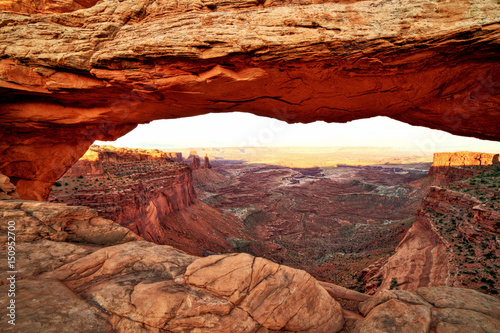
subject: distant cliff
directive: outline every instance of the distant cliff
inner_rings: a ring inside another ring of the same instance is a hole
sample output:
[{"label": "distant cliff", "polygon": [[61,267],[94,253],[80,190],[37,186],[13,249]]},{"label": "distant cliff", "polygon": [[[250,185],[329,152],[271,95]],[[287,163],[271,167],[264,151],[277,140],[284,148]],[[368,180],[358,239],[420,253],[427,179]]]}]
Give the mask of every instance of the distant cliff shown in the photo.
[{"label": "distant cliff", "polygon": [[205,163],[201,164],[201,160],[199,156],[196,151],[191,151],[187,159],[186,159],[189,164],[189,165],[192,170],[202,169],[210,169],[212,168],[209,161],[208,155],[206,154],[204,158],[204,162]]},{"label": "distant cliff", "polygon": [[183,160],[182,153],[178,152],[165,152],[164,157],[168,160],[169,160],[173,162],[183,162]]},{"label": "distant cliff", "polygon": [[430,168],[428,176],[434,178],[435,183],[440,183],[445,184],[465,178],[473,176],[478,173],[478,170],[469,168],[473,166],[485,166],[499,163],[499,154],[495,154],[471,152],[461,151],[463,152],[447,153],[434,153],[433,163]]},{"label": "distant cliff", "polygon": [[374,293],[383,289],[392,289],[415,290],[420,287],[437,286],[450,286],[476,288],[488,294],[498,294],[500,287],[493,264],[500,254],[497,236],[500,231],[500,167],[497,154],[460,152],[434,154],[434,161],[428,176],[430,181],[440,186],[431,186],[428,194],[423,200],[416,213],[416,221],[398,246],[394,255],[364,270],[363,277],[366,283],[365,288],[368,293]]}]

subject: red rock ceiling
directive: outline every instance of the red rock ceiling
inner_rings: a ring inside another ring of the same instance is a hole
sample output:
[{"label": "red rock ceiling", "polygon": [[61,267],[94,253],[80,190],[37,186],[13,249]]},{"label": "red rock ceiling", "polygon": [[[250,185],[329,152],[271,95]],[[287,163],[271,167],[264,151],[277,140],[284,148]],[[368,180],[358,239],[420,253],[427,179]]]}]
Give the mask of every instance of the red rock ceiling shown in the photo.
[{"label": "red rock ceiling", "polygon": [[[445,130],[455,134],[493,140],[500,140],[499,48],[500,32],[499,4],[485,0],[473,0],[466,2],[391,1],[379,0],[335,2],[323,1],[197,1],[191,0],[121,1],[103,0],[94,5],[88,1],[43,1],[53,9],[37,9],[48,14],[19,14],[11,11],[31,13],[27,1],[0,1],[0,9],[11,10],[0,14],[0,172],[8,175],[17,186],[22,198],[43,200],[47,197],[52,183],[85,152],[95,139],[114,139],[133,129],[138,123],[217,112],[243,111],[293,122],[341,122],[381,115],[412,124]],[[87,8],[72,11],[64,6],[71,2]],[[57,3],[65,3],[58,12]]]}]

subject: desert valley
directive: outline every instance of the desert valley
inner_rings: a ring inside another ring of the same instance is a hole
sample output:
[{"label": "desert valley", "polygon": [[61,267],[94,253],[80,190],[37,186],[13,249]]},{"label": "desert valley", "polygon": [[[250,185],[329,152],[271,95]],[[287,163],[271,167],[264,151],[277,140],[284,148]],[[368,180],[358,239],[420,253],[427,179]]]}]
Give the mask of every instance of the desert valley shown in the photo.
[{"label": "desert valley", "polygon": [[[432,163],[416,153],[384,148],[197,148],[206,155],[202,159],[196,151],[165,152],[160,150],[91,146],[81,159],[53,184],[48,203],[34,204],[17,200],[0,202],[7,232],[9,219],[16,221],[19,262],[17,266],[23,277],[21,302],[30,311],[20,316],[26,328],[35,324],[41,327],[68,327],[62,318],[75,308],[82,312],[69,327],[75,329],[90,315],[93,319],[86,327],[95,331],[147,331],[160,324],[167,331],[253,331],[269,320],[267,310],[282,317],[285,307],[272,309],[286,289],[303,290],[307,272],[314,277],[314,288],[321,288],[327,293],[315,296],[314,305],[298,302],[285,308],[322,307],[319,329],[305,329],[318,332],[343,331],[369,332],[374,324],[388,331],[393,324],[380,322],[386,312],[415,311],[421,307],[431,309],[432,316],[409,320],[404,314],[402,324],[413,330],[427,320],[472,331],[480,327],[492,332],[499,326],[497,317],[499,281],[500,165],[497,154],[463,152],[435,154]],[[79,295],[76,299],[68,294],[61,299],[72,304],[71,308],[59,308],[60,299],[44,293],[63,292],[57,284],[42,292],[53,278],[63,282]],[[322,151],[325,156],[343,163],[312,166],[311,151]],[[249,266],[248,279],[260,279],[260,287],[245,291],[240,301],[233,300],[234,292],[241,293]],[[3,175],[3,199],[15,199],[19,194]],[[41,298],[48,309],[41,314],[26,302],[33,297]],[[207,302],[227,302],[230,311],[213,309]],[[100,312],[118,314],[118,321],[109,325]],[[441,297],[447,297],[446,307],[429,308]],[[341,308],[320,305],[329,299],[336,300]],[[246,318],[235,309],[256,312]],[[278,322],[269,327],[287,327],[288,323]],[[121,306],[123,292],[131,300]],[[479,302],[465,306],[464,299]],[[450,287],[467,288],[457,293]],[[61,317],[48,316],[49,309]],[[479,311],[479,303],[489,309]],[[263,163],[270,160],[283,165]],[[226,294],[228,286],[236,289]]]},{"label": "desert valley", "polygon": [[[500,333],[500,99],[499,80],[500,3],[491,0],[449,1],[409,0],[213,0],[0,0],[0,332],[163,333],[267,333],[290,332],[327,333]],[[152,144],[135,144],[121,148],[113,143],[156,121],[166,121]],[[287,125],[308,131],[285,136]],[[254,120],[266,124],[255,133],[248,130]],[[238,123],[225,122],[230,112]],[[466,141],[480,148],[468,149]],[[326,130],[325,138],[315,135]]]},{"label": "desert valley", "polygon": [[[498,247],[496,241],[500,220],[499,206],[498,155],[466,152],[436,154],[432,165],[415,152],[404,152],[386,148],[235,148],[197,149],[206,154],[202,164],[196,151],[190,151],[187,159],[181,152],[163,152],[159,150],[115,148],[110,146],[93,146],[53,187],[48,201],[91,207],[104,217],[116,222],[149,241],[163,245],[171,245],[193,255],[204,256],[212,254],[243,252],[270,259],[274,262],[305,270],[318,279],[374,295],[379,287],[413,289],[422,284],[457,286],[466,286],[490,294],[498,294]],[[362,165],[341,163],[324,167],[294,168],[285,165],[312,163],[312,157],[304,153],[320,152],[334,160],[348,162],[348,156],[353,156]],[[414,257],[411,270],[402,263],[393,263],[407,247],[420,247],[416,253],[404,253]],[[419,240],[401,241],[410,234]],[[282,165],[263,163],[266,159]],[[397,246],[401,253],[394,255]]]}]

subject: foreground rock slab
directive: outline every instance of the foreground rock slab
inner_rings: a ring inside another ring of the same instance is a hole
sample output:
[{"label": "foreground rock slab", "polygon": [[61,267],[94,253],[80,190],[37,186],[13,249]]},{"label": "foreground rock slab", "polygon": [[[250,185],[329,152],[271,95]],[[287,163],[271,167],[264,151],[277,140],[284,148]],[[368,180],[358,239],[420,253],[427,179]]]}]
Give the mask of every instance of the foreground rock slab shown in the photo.
[{"label": "foreground rock slab", "polygon": [[[202,258],[190,255],[167,245],[158,245],[130,237],[117,238],[116,234],[128,235],[128,230],[104,219],[92,226],[101,237],[90,237],[87,228],[74,228],[71,242],[69,238],[54,238],[51,232],[34,233],[39,223],[58,229],[61,225],[72,226],[76,212],[80,211],[79,224],[92,220],[92,210],[84,207],[68,207],[64,205],[16,200],[1,201],[0,211],[3,217],[12,216],[20,221],[18,233],[21,240],[16,243],[16,326],[11,326],[5,319],[0,322],[1,332],[211,332],[215,333],[336,332],[497,332],[500,325],[500,301],[496,298],[470,290],[452,288],[420,288],[417,293],[400,290],[383,291],[374,297],[350,291],[330,284],[320,283],[305,272],[242,253],[209,256]],[[29,220],[33,228],[26,227],[21,212],[27,212],[40,217],[52,209],[54,218]],[[342,299],[361,301],[358,313],[344,310],[338,303]],[[1,276],[0,293],[7,295],[10,286],[6,276]],[[10,297],[0,297],[1,316],[5,317]],[[0,265],[7,267],[6,259],[1,258]],[[102,239],[109,239],[111,246],[102,243]],[[65,208],[68,220],[63,224]],[[8,251],[3,242],[0,251]],[[82,218],[82,211],[86,212],[86,220]]]},{"label": "foreground rock slab", "polygon": [[[66,205],[16,200],[1,201],[0,218],[16,220],[19,239],[16,245],[17,292],[23,296],[15,298],[19,311],[15,328],[3,321],[0,325],[2,331],[59,332],[161,332],[268,332],[272,331],[335,332],[342,330],[344,322],[341,306],[308,273],[245,254],[218,255],[201,258],[189,255],[170,246],[159,246],[129,235],[130,231],[105,218],[94,224],[95,211],[85,207],[71,207]],[[3,274],[0,288],[6,295],[10,286]],[[0,304],[7,306],[10,299],[4,297]],[[7,267],[7,261],[2,259],[2,266]],[[106,238],[111,246],[102,243]],[[54,238],[54,234],[65,236]]]},{"label": "foreground rock slab", "polygon": [[368,332],[404,332],[413,333],[420,332],[425,333],[429,332],[444,333],[458,332],[469,333],[485,332],[492,333],[500,331],[500,299],[480,293],[474,290],[445,287],[418,288],[417,293],[406,291],[390,290],[384,290],[374,297],[360,304],[360,312],[367,317],[358,321],[352,331],[357,333]]}]

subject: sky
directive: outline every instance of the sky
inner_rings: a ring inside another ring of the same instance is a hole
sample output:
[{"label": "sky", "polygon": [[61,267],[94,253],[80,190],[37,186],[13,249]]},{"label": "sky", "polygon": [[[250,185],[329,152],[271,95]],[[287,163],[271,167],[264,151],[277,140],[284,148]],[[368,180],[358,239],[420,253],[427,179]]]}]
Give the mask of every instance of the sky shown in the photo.
[{"label": "sky", "polygon": [[214,147],[254,147],[277,146],[358,146],[397,147],[429,153],[444,151],[456,151],[463,150],[496,153],[500,152],[500,142],[488,141],[453,135],[445,132],[417,126],[413,126],[385,117],[377,117],[352,121],[344,124],[336,123],[327,123],[320,121],[308,124],[290,124],[274,119],[241,112],[213,113],[200,116],[154,121],[148,124],[140,125],[134,130],[115,141],[103,142],[98,140],[96,144],[108,144],[118,147],[141,148],[191,148]]}]

